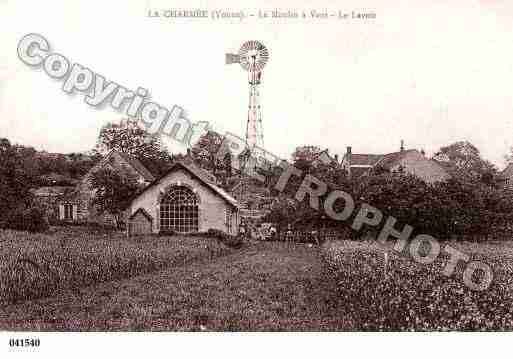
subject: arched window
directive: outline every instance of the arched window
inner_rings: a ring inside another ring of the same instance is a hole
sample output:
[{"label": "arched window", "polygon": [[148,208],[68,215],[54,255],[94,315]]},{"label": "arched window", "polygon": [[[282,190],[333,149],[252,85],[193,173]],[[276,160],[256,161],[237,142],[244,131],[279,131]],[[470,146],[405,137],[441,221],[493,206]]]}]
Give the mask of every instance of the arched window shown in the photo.
[{"label": "arched window", "polygon": [[182,186],[175,186],[162,198],[160,206],[160,230],[164,232],[170,230],[182,233],[198,232],[198,203],[197,196],[189,188]]}]

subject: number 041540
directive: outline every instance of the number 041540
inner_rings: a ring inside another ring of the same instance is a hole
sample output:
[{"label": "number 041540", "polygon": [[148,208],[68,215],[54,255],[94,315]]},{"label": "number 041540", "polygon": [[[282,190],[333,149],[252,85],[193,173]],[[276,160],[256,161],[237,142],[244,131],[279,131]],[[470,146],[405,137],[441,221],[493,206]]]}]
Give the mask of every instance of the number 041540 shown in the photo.
[{"label": "number 041540", "polygon": [[40,343],[40,339],[38,338],[13,338],[9,339],[9,346],[12,347],[39,347]]}]

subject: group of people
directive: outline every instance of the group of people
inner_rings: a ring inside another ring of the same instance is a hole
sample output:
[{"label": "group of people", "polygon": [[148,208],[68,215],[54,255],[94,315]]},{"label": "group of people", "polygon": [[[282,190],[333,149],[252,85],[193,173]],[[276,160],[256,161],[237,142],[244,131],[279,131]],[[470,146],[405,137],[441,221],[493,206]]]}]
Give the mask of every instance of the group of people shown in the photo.
[{"label": "group of people", "polygon": [[277,231],[275,225],[262,225],[264,224],[253,225],[248,223],[241,225],[239,230],[242,237],[260,240],[275,240],[277,235]]},{"label": "group of people", "polygon": [[[265,241],[282,240],[289,242],[295,241],[294,235],[290,226],[286,229],[285,236],[278,238],[278,233],[276,227],[272,224],[255,224],[248,223],[244,224],[241,224],[239,228],[240,234],[243,238],[248,239],[253,239]],[[309,233],[310,237],[309,240],[317,244],[320,244],[320,240],[319,231],[313,230]]]}]

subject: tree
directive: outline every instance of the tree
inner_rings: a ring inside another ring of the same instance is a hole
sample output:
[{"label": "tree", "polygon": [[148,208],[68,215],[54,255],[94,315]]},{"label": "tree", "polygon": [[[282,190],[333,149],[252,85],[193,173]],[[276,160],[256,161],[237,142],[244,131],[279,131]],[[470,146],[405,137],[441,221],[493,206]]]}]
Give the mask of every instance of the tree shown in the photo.
[{"label": "tree", "polygon": [[29,180],[33,184],[37,183],[40,175],[41,175],[41,170],[40,161],[37,160],[37,151],[32,147],[27,147],[19,145],[14,145],[13,148],[16,153],[19,159],[21,167]]},{"label": "tree", "polygon": [[481,182],[469,182],[454,177],[446,181],[429,184],[412,175],[406,174],[400,175],[384,174],[367,176],[356,185],[356,191],[353,197],[357,208],[363,201],[377,208],[383,213],[384,217],[392,216],[399,222],[393,227],[402,228],[407,224],[414,228],[413,236],[420,233],[433,235],[441,240],[448,239],[453,235],[462,236],[470,235],[482,238],[492,233],[511,221],[512,201],[499,190]]},{"label": "tree", "polygon": [[2,214],[0,218],[0,227],[9,228],[19,230],[44,231],[47,227],[42,213],[34,207],[33,198],[29,191],[32,177],[25,172],[24,163],[23,159],[18,151],[18,146],[12,146],[8,139],[0,138],[0,210]]},{"label": "tree", "polygon": [[507,153],[504,157],[505,162],[508,164],[513,163],[513,147],[512,145],[509,149],[509,153]]},{"label": "tree", "polygon": [[298,146],[295,150],[292,155],[292,162],[294,166],[302,170],[312,165],[312,163],[317,157],[322,150],[317,146],[309,145],[305,145],[303,146]]},{"label": "tree", "polygon": [[70,177],[76,179],[81,178],[99,162],[101,158],[97,153],[93,153],[90,155],[86,155],[79,153],[70,153],[67,157],[69,158],[68,171]]},{"label": "tree", "polygon": [[0,207],[3,213],[23,205],[27,205],[30,200],[30,195],[29,191],[30,185],[30,180],[24,170],[22,161],[14,146],[6,139],[0,139]]},{"label": "tree", "polygon": [[136,158],[152,172],[158,176],[162,175],[172,164],[172,158],[158,137],[151,135],[137,125],[137,121],[133,120],[124,120],[119,124],[109,123],[101,129],[96,147],[97,152],[104,153],[113,150],[125,153]]},{"label": "tree", "polygon": [[197,164],[198,164],[203,168],[210,171],[215,172],[220,165],[217,155],[218,152],[223,140],[222,136],[214,131],[209,131],[199,138],[199,139],[194,145],[191,150]]},{"label": "tree", "polygon": [[233,174],[232,168],[233,160],[231,155],[228,151],[223,159],[218,159],[218,152],[223,141],[223,137],[216,132],[210,130],[201,136],[191,149],[191,152],[197,165],[213,174],[218,182],[222,184],[227,184],[229,179]]},{"label": "tree", "polygon": [[122,214],[128,206],[132,197],[139,188],[136,178],[126,174],[122,175],[116,171],[108,168],[104,168],[93,173],[91,179],[91,186],[95,193],[93,203],[100,213],[108,213],[113,216],[116,224],[116,228],[120,228]]},{"label": "tree", "polygon": [[490,162],[482,158],[478,149],[474,145],[467,141],[459,141],[447,146],[441,147],[439,151],[435,154],[433,158],[443,164],[451,174],[452,176],[465,181],[486,183],[490,184],[494,184],[497,173],[497,168]]}]

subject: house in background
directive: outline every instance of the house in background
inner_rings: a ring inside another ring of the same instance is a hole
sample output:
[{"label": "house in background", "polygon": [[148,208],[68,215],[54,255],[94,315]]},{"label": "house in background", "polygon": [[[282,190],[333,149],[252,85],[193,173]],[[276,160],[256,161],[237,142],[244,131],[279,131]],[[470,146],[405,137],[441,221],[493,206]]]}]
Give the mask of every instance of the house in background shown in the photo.
[{"label": "house in background", "polygon": [[513,163],[509,163],[506,167],[500,174],[498,178],[500,182],[502,188],[505,190],[513,192]]},{"label": "house in background", "polygon": [[332,167],[337,168],[340,166],[339,161],[338,155],[331,156],[328,149],[325,149],[318,153],[312,160],[312,166],[318,166],[322,164],[323,165],[334,166]]},{"label": "house in background", "polygon": [[230,195],[216,184],[208,173],[194,164],[191,158],[173,165],[166,174],[151,183],[131,201],[129,211],[130,215],[128,224],[130,233],[159,233],[172,232],[185,233],[202,232],[211,229],[216,229],[231,234],[239,233],[239,206],[237,201]]},{"label": "house in background", "polygon": [[73,207],[62,208],[62,212],[60,212],[60,204],[67,198],[73,194],[75,188],[71,186],[49,186],[30,190],[32,194],[35,197],[40,207],[44,212],[49,221],[53,222],[58,220],[61,218],[67,220],[72,220],[73,216],[76,216]]},{"label": "house in background", "polygon": [[59,186],[75,186],[79,181],[63,175],[58,174],[58,173],[53,172],[51,173],[46,175],[42,175],[40,178],[41,183],[46,186],[50,186],[54,187]]},{"label": "house in background", "polygon": [[137,181],[141,186],[145,186],[156,179],[145,166],[137,159],[119,151],[112,150],[95,166],[84,176],[76,187],[74,193],[60,203],[59,210],[61,220],[67,220],[66,213],[71,210],[74,214],[71,221],[78,222],[93,222],[105,224],[112,224],[116,222],[107,214],[99,214],[92,202],[94,195],[94,191],[91,187],[92,174],[102,169],[110,169],[117,172],[135,177]]},{"label": "house in background", "polygon": [[382,159],[383,155],[371,154],[360,154],[352,153],[352,147],[348,145],[346,153],[343,157],[341,163],[342,167],[350,178],[359,178],[360,176],[369,174],[379,160]]},{"label": "house in background", "polygon": [[32,191],[47,214],[48,218],[68,222],[93,222],[105,224],[112,224],[116,221],[107,214],[100,214],[96,209],[92,203],[94,196],[94,191],[91,187],[91,182],[92,174],[101,169],[108,168],[135,177],[141,186],[145,186],[156,179],[145,167],[140,161],[124,153],[112,150],[95,166],[83,177],[75,187],[45,187]]},{"label": "house in background", "polygon": [[384,171],[392,173],[399,173],[412,174],[426,182],[431,183],[448,180],[451,177],[445,168],[435,161],[426,157],[424,153],[415,149],[405,150],[403,142],[401,141],[400,151],[386,154],[356,154],[352,153],[352,148],[348,147],[341,164],[344,169],[348,174],[350,178],[355,178],[377,172]]}]

